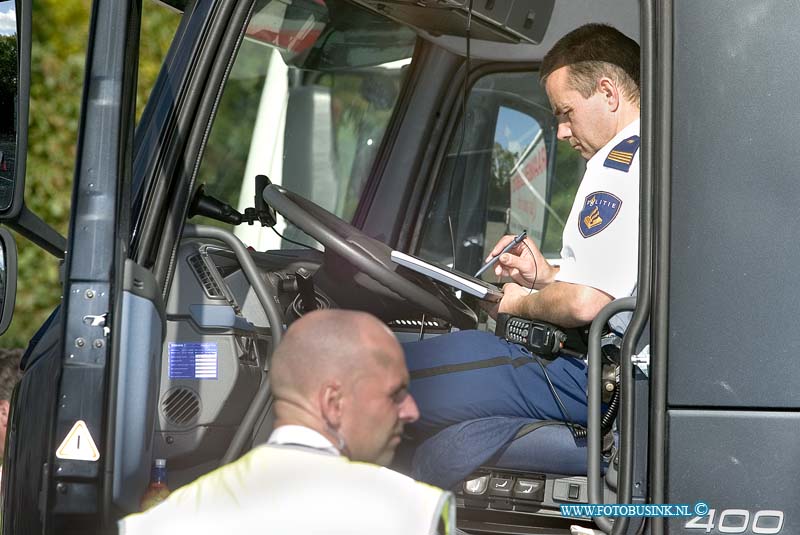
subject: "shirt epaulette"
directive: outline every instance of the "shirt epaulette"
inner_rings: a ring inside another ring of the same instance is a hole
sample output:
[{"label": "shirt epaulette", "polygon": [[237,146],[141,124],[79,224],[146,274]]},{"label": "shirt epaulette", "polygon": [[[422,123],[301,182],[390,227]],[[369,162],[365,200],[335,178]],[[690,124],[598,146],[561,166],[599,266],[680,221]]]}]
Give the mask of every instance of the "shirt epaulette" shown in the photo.
[{"label": "shirt epaulette", "polygon": [[626,172],[630,169],[634,156],[640,145],[640,137],[635,135],[625,139],[615,146],[609,153],[603,165],[607,167]]}]

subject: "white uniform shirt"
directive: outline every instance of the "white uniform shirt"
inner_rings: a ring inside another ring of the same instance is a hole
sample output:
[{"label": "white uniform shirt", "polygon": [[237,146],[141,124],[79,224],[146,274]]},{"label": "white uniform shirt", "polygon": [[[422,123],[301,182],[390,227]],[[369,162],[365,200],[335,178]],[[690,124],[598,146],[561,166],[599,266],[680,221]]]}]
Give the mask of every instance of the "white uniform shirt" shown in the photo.
[{"label": "white uniform shirt", "polygon": [[[588,286],[603,291],[615,299],[636,294],[638,258],[639,202],[639,143],[640,121],[637,119],[621,131],[589,160],[572,208],[563,232],[560,269],[555,280]],[[623,325],[611,325],[619,330],[628,325],[626,320]]]}]

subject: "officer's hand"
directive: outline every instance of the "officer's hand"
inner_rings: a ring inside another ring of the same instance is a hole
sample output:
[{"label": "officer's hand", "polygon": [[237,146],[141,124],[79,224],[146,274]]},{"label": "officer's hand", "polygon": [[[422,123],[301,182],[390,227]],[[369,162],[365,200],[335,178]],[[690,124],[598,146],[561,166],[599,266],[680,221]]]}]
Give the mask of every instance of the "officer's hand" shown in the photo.
[{"label": "officer's hand", "polygon": [[[512,248],[509,252],[502,255],[494,267],[495,275],[509,277],[520,285],[530,287],[534,286],[538,288],[552,282],[557,270],[547,262],[537,246],[530,238],[526,237],[523,241]],[[516,236],[506,235],[498,241],[486,261],[503,250],[503,248],[513,241]]]},{"label": "officer's hand", "polygon": [[485,301],[481,301],[482,304],[492,318],[496,319],[497,313],[506,313],[518,316],[525,316],[525,309],[524,300],[531,295],[531,287],[526,288],[515,283],[508,283],[503,286],[503,296],[500,302],[496,303],[492,303]]}]

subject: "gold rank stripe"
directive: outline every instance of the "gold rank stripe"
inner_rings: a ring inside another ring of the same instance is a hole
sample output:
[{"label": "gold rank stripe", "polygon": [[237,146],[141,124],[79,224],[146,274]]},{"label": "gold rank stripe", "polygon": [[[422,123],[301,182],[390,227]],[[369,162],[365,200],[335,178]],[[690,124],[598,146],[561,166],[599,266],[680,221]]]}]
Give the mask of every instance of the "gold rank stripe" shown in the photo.
[{"label": "gold rank stripe", "polygon": [[609,158],[615,158],[623,161],[626,163],[631,163],[633,156],[631,153],[627,153],[618,151],[611,151],[609,154]]},{"label": "gold rank stripe", "polygon": [[632,159],[624,159],[617,157],[616,157],[609,155],[607,159],[613,161],[624,164],[630,164],[632,163]]},{"label": "gold rank stripe", "polygon": [[630,163],[632,160],[632,158],[627,158],[621,157],[614,155],[609,155],[608,158],[617,161],[625,162],[626,163]]},{"label": "gold rank stripe", "polygon": [[627,162],[613,159],[614,158],[608,158],[607,160],[608,162],[612,162],[619,163],[626,166],[630,166],[631,164],[631,162]]}]

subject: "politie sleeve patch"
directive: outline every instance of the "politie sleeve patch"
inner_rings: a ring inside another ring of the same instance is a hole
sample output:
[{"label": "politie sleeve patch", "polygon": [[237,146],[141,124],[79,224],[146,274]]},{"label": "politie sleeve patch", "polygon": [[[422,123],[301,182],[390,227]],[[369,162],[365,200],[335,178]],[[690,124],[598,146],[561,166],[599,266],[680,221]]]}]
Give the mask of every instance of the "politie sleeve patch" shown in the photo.
[{"label": "politie sleeve patch", "polygon": [[640,145],[640,137],[635,135],[622,141],[611,150],[604,163],[604,166],[626,172],[630,169],[634,156]]},{"label": "politie sleeve patch", "polygon": [[584,202],[584,206],[579,216],[579,231],[584,238],[592,237],[608,227],[618,214],[622,205],[622,201],[616,196],[607,192],[594,192],[587,196]]}]

